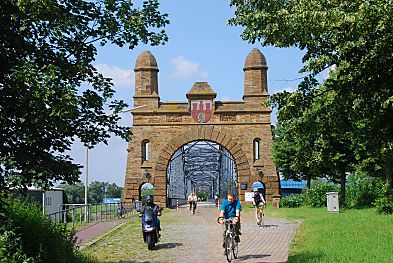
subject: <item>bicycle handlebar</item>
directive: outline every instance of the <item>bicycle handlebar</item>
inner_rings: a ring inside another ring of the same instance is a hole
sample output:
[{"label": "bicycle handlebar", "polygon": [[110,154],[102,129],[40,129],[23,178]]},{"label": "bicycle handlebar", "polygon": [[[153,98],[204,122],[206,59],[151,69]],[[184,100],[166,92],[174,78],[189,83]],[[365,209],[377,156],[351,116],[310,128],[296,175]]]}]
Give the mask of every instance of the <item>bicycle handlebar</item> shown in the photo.
[{"label": "bicycle handlebar", "polygon": [[[222,219],[225,221],[223,222],[227,222],[232,223],[233,219],[233,218],[226,219],[223,217],[218,217],[217,222],[217,223],[221,223],[219,222],[221,218]],[[234,218],[237,217],[238,218],[236,215]]]}]

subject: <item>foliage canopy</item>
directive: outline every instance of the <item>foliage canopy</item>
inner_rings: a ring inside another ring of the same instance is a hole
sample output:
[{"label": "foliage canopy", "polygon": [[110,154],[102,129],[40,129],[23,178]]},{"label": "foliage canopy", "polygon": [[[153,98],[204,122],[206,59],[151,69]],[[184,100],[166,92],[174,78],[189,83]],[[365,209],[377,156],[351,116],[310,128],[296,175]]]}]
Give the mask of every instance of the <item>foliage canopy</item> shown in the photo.
[{"label": "foliage canopy", "polygon": [[[99,0],[95,1],[79,0],[2,0],[0,4],[0,61],[0,187],[16,187],[32,185],[47,187],[57,180],[63,180],[70,183],[78,180],[79,168],[66,153],[76,138],[80,139],[85,145],[91,147],[100,142],[106,143],[111,133],[128,138],[128,128],[117,124],[118,117],[117,113],[127,106],[125,102],[116,100],[114,96],[115,92],[111,80],[98,72],[93,63],[97,54],[96,45],[114,44],[120,47],[127,46],[132,49],[140,43],[155,45],[164,44],[168,38],[162,28],[168,24],[167,15],[160,13],[158,0],[133,1],[123,0]],[[110,115],[105,114],[108,109],[115,113]]]},{"label": "foliage canopy", "polygon": [[[239,25],[244,27],[242,38],[252,43],[257,41],[266,46],[271,45],[279,47],[297,47],[306,52],[302,59],[306,66],[299,70],[307,75],[294,95],[278,94],[271,98],[272,103],[278,107],[278,115],[279,125],[286,126],[284,134],[289,131],[295,122],[312,123],[313,119],[307,119],[307,116],[323,120],[302,138],[302,131],[296,134],[298,140],[306,140],[311,135],[318,140],[318,136],[325,137],[324,142],[328,142],[327,148],[332,154],[324,155],[324,160],[333,164],[340,162],[347,171],[354,165],[368,171],[372,175],[384,174],[388,184],[388,192],[392,194],[393,178],[393,36],[393,0],[352,1],[318,0],[305,1],[275,0],[258,1],[254,0],[232,0],[230,4],[235,7],[235,16],[229,21],[229,25]],[[328,69],[333,72],[324,83],[322,92],[314,76]],[[322,153],[314,147],[304,153],[309,154]],[[330,96],[326,103],[316,97]],[[321,108],[312,115],[303,113]],[[307,167],[307,163],[303,162],[302,168]]]}]

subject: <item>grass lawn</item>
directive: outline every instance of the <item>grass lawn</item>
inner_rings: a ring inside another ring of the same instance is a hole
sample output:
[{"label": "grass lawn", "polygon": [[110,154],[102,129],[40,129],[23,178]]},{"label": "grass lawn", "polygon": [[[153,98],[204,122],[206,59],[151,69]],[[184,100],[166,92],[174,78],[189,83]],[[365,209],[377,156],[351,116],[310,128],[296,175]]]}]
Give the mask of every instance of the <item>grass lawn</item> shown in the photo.
[{"label": "grass lawn", "polygon": [[[160,249],[151,251],[147,250],[147,246],[143,241],[141,227],[141,220],[138,218],[134,218],[129,221],[123,226],[117,229],[93,245],[83,250],[83,254],[91,256],[98,260],[99,262],[114,263],[122,262],[127,263],[135,262],[134,259],[138,259],[138,262],[148,262],[153,261],[164,262],[161,254]],[[176,224],[177,219],[170,215],[174,211],[167,209],[160,218],[161,225]],[[160,242],[157,246],[163,246]]]},{"label": "grass lawn", "polygon": [[[267,217],[286,218],[290,221],[301,220],[302,224],[291,246],[288,262],[389,262],[393,262],[393,215],[378,215],[373,208],[343,210],[339,213],[328,213],[325,208],[276,208],[268,206],[266,213]],[[101,262],[135,262],[131,260],[138,258],[139,262],[150,261],[166,262],[160,256],[161,249],[154,251],[148,251],[142,239],[140,219],[128,221],[125,226],[119,228],[97,243],[83,250],[84,254],[92,255]],[[171,210],[167,210],[160,219],[163,225],[177,224],[180,219],[173,215]],[[254,208],[244,205],[242,211],[248,211]]]},{"label": "grass lawn", "polygon": [[343,210],[338,213],[328,213],[325,208],[279,208],[268,207],[267,216],[286,218],[290,220],[300,220],[303,222],[291,246],[289,258],[288,262],[393,262],[393,215],[378,215],[373,208]]}]

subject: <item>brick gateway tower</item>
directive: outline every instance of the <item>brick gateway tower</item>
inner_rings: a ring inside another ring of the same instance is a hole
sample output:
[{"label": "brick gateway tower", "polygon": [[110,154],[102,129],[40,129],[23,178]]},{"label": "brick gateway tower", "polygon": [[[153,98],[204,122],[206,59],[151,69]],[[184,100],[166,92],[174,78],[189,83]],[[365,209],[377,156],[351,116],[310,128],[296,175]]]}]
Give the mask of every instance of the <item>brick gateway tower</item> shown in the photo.
[{"label": "brick gateway tower", "polygon": [[245,201],[245,193],[251,191],[252,183],[258,181],[264,184],[265,188],[267,201],[277,205],[279,201],[279,179],[276,172],[276,168],[270,157],[272,138],[270,116],[271,110],[265,106],[268,94],[267,79],[267,66],[265,56],[257,49],[253,49],[247,56],[244,66],[244,92],[243,101],[237,102],[225,102],[215,101],[216,94],[207,82],[196,82],[187,94],[188,102],[181,103],[161,102],[158,91],[158,67],[155,57],[148,51],[142,52],[137,59],[135,67],[135,88],[133,117],[132,134],[128,147],[128,156],[125,183],[125,200],[140,199],[141,186],[145,183],[151,183],[154,187],[155,200],[165,207],[167,200],[167,169],[171,158],[178,149],[190,142],[197,141],[210,141],[218,144],[225,148],[232,156],[236,165],[238,194],[241,201]]}]

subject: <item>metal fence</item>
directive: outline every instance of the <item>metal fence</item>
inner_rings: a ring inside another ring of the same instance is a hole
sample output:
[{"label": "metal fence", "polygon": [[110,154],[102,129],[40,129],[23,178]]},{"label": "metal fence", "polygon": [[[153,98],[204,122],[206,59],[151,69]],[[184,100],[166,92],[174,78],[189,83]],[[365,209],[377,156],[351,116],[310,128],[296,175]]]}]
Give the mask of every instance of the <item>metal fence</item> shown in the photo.
[{"label": "metal fence", "polygon": [[59,223],[69,223],[73,230],[77,225],[81,226],[85,223],[89,223],[94,222],[110,220],[121,218],[127,218],[136,215],[137,211],[141,210],[143,204],[139,201],[134,201],[132,202],[109,203],[91,204],[86,205],[84,204],[68,204],[60,205],[58,212],[46,215],[53,221]]}]

